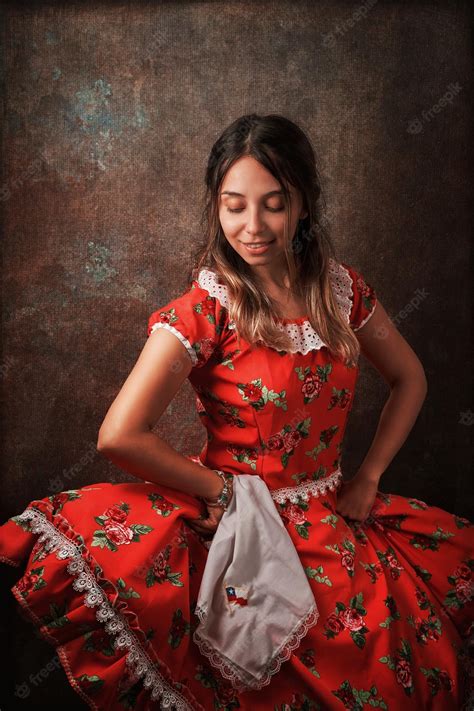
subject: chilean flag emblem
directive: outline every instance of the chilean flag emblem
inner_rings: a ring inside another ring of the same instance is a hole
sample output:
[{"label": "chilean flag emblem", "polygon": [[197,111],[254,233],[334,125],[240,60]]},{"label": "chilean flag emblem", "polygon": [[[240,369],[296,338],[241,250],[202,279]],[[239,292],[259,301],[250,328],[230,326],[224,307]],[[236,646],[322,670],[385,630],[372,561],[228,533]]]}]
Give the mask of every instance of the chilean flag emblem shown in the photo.
[{"label": "chilean flag emblem", "polygon": [[241,586],[225,586],[225,589],[228,603],[232,606],[243,606],[248,604],[248,588]]}]

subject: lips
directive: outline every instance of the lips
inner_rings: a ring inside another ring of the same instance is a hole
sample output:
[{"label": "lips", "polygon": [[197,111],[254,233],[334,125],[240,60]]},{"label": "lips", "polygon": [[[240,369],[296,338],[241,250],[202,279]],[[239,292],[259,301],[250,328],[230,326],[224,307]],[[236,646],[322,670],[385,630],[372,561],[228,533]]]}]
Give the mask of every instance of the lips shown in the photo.
[{"label": "lips", "polygon": [[247,246],[254,246],[258,245],[260,246],[264,246],[271,243],[276,240],[270,240],[272,241],[262,242],[244,243],[243,244]]}]

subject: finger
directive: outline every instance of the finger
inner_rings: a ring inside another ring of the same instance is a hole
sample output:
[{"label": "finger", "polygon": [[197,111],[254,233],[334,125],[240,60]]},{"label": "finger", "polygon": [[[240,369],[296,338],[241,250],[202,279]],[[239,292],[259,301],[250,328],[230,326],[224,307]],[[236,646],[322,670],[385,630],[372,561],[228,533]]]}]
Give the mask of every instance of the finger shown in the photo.
[{"label": "finger", "polygon": [[211,532],[198,529],[193,529],[194,533],[200,537],[203,538],[212,538],[214,534]]},{"label": "finger", "polygon": [[205,530],[210,532],[215,533],[218,527],[216,524],[210,524],[209,526],[205,528]]},{"label": "finger", "polygon": [[200,521],[195,521],[190,524],[192,527],[201,529],[206,528],[204,522]]},{"label": "finger", "polygon": [[213,531],[205,530],[198,530],[198,528],[195,532],[202,537],[212,537],[214,536],[214,532]]},{"label": "finger", "polygon": [[189,524],[190,528],[196,532],[201,533],[203,533],[205,529],[203,528],[198,524]]},{"label": "finger", "polygon": [[208,533],[210,530],[214,530],[214,527],[212,527],[202,522],[200,523],[196,523],[191,526],[196,530],[200,532]]}]

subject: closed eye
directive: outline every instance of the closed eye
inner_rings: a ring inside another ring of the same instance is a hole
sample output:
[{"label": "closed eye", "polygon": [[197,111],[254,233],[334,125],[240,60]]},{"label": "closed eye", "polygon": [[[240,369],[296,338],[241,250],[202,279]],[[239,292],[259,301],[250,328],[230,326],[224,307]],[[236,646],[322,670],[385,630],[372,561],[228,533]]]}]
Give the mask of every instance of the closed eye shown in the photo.
[{"label": "closed eye", "polygon": [[[240,208],[236,209],[226,208],[228,212],[234,213],[238,213],[242,211],[245,208]],[[284,209],[283,207],[277,208],[272,208],[268,207],[267,209],[272,212],[279,212],[283,210]]]}]

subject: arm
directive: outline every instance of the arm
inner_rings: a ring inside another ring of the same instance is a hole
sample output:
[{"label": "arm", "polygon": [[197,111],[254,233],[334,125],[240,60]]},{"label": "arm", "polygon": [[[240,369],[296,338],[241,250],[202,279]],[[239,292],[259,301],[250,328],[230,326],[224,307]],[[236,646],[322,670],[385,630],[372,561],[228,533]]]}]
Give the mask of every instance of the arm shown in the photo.
[{"label": "arm", "polygon": [[151,431],[191,371],[192,365],[190,356],[183,344],[171,333],[164,329],[159,329],[149,336],[136,363],[109,409],[99,431],[97,449],[116,465],[142,479],[174,488],[192,495],[211,498],[219,495],[223,486],[222,481],[215,472],[192,461],[179,453],[164,440]]},{"label": "arm", "polygon": [[377,483],[383,473],[403,444],[415,422],[426,396],[427,390],[427,381],[423,367],[416,354],[391,321],[379,300],[377,306],[367,323],[355,332],[361,346],[361,352],[381,374],[390,387],[390,394],[383,408],[373,441],[357,473],[358,478]]}]

